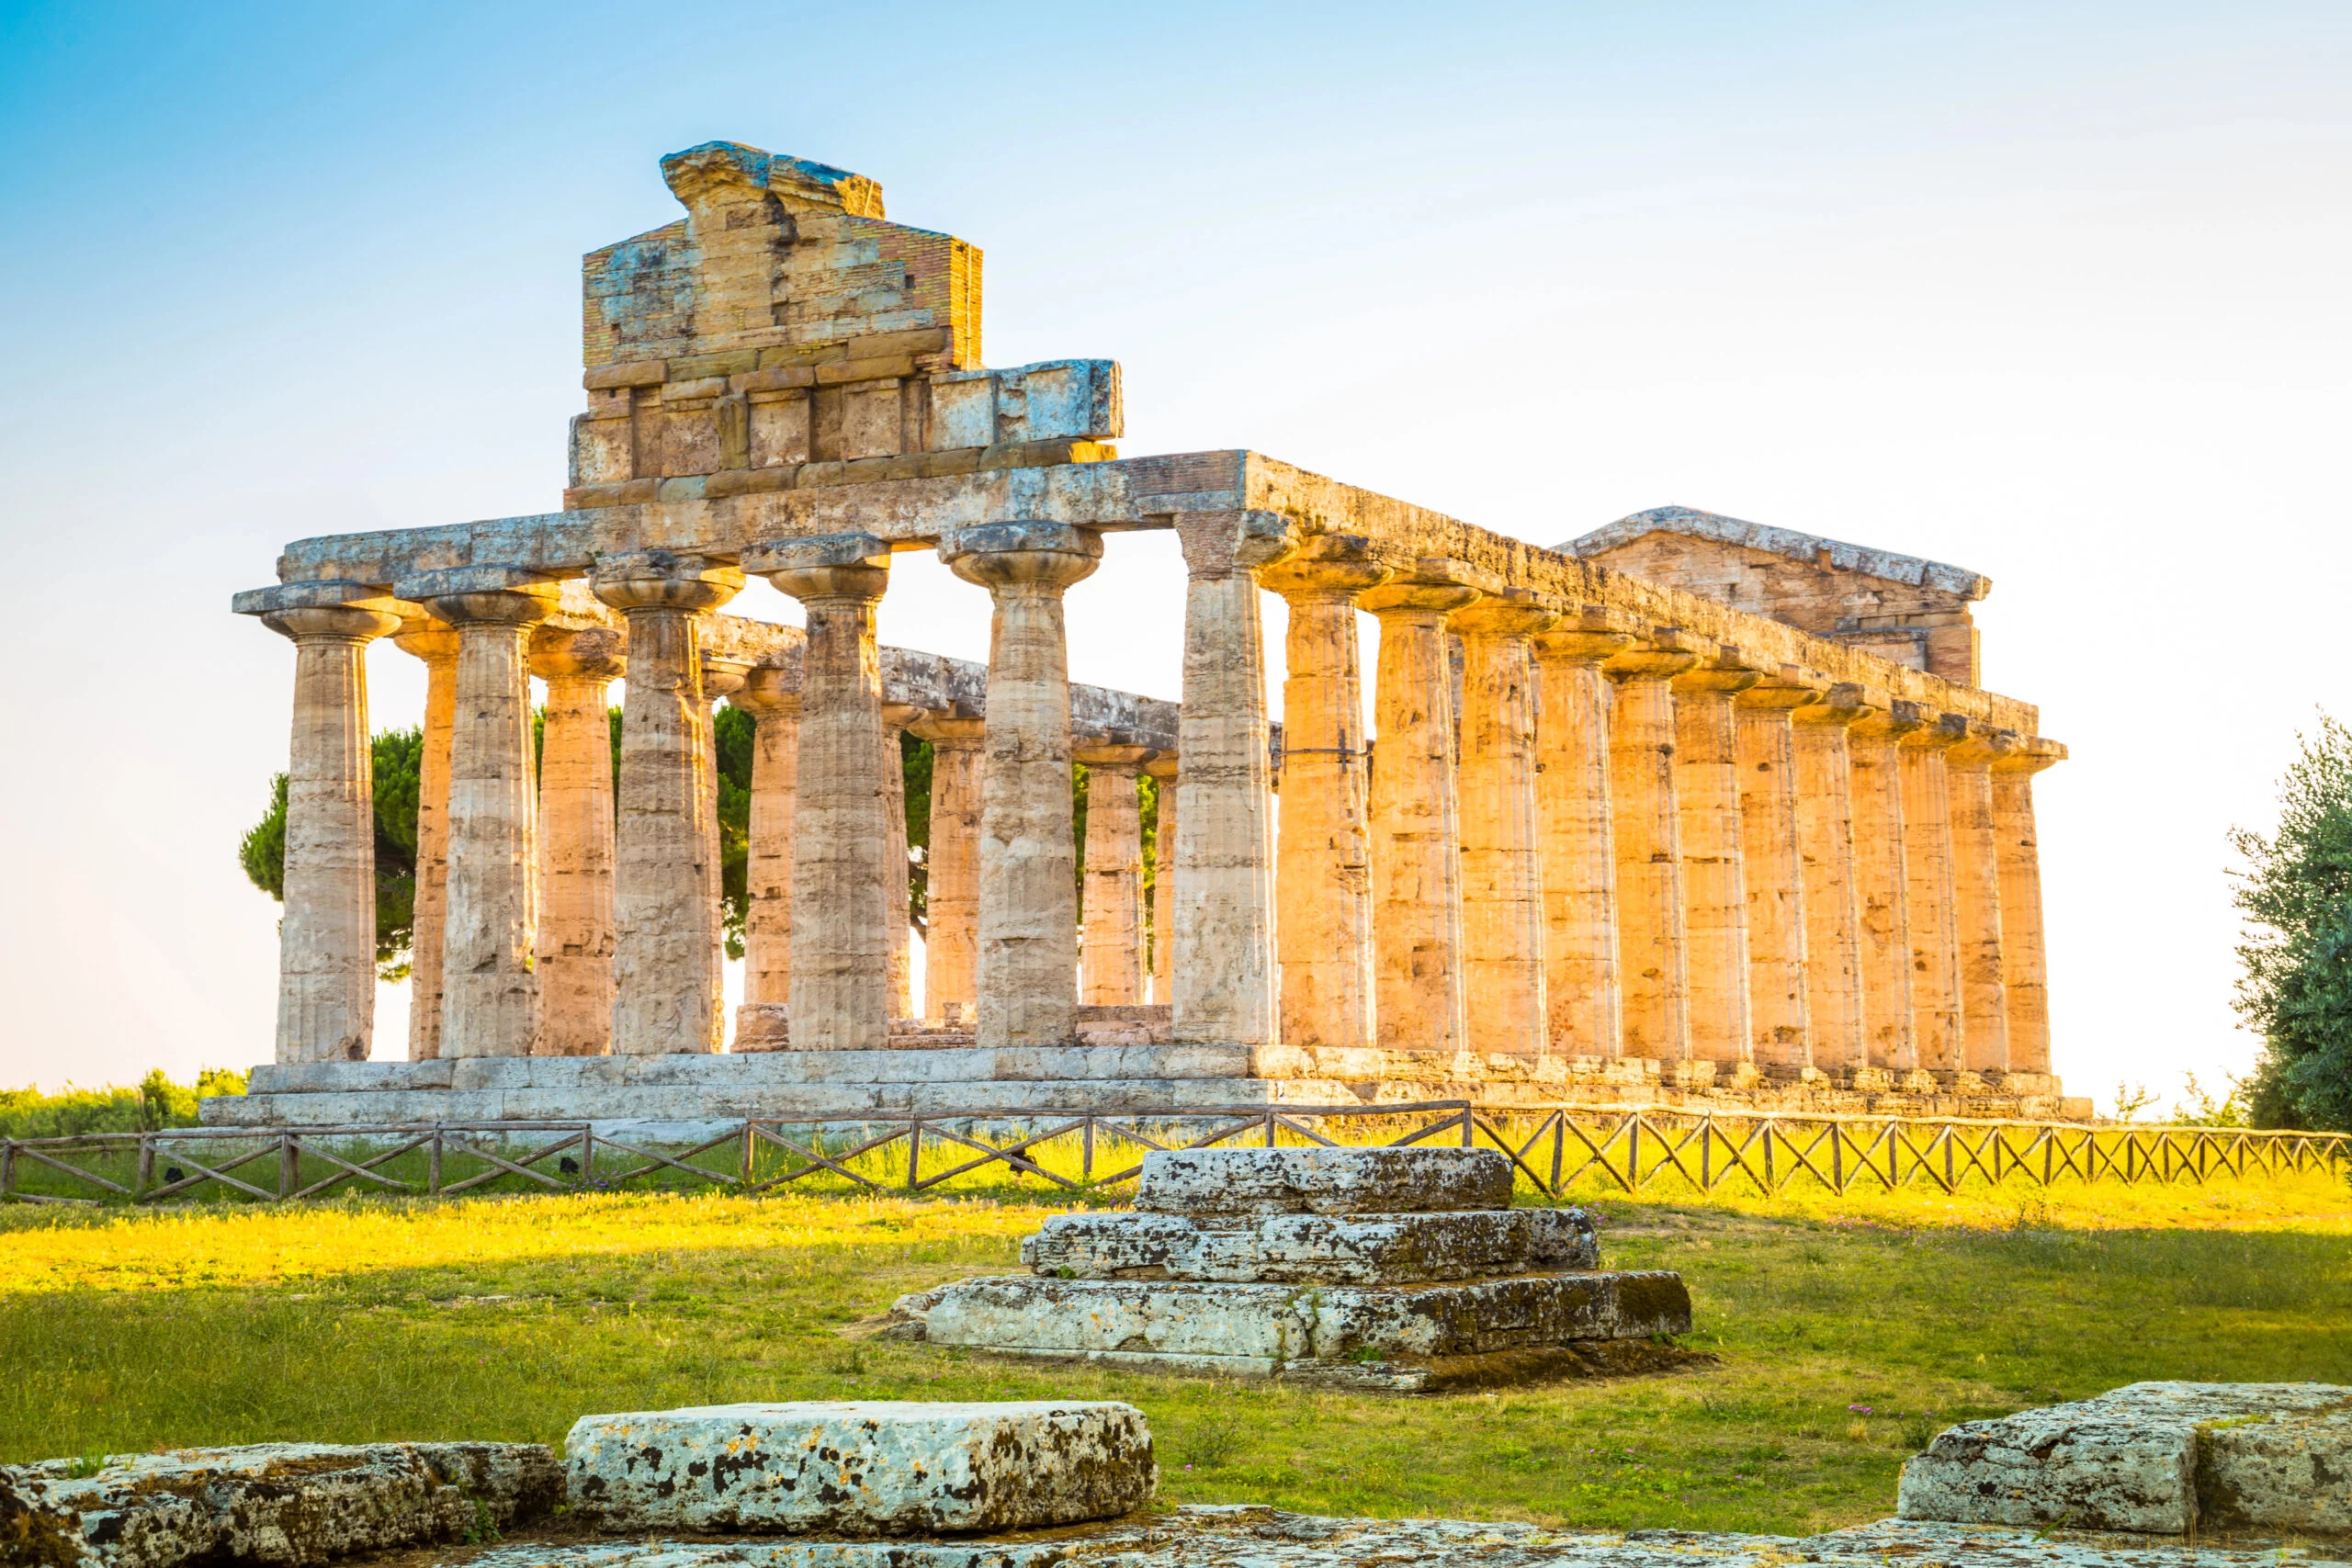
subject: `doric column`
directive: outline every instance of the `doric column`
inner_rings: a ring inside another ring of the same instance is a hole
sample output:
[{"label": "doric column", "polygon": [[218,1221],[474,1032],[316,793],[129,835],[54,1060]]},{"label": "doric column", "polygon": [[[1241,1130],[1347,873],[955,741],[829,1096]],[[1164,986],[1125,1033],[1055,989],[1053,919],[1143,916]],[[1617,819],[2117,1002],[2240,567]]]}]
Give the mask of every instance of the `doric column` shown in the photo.
[{"label": "doric column", "polygon": [[1691,1048],[1693,1058],[1736,1065],[1753,1060],[1753,1034],[1748,995],[1747,913],[1734,699],[1761,677],[1739,649],[1727,646],[1672,681],[1676,714],[1675,770],[1681,818],[1681,858],[1685,888]]},{"label": "doric column", "polygon": [[2051,1069],[2051,1041],[2042,908],[2031,776],[2065,758],[2064,747],[2041,738],[2027,738],[1992,765],[1993,805],[2002,913],[2004,979],[2008,1009],[2008,1055],[2011,1072],[2046,1075]]},{"label": "doric column", "polygon": [[[701,827],[705,840],[705,869],[711,904],[710,993],[713,999],[713,1039],[724,1041],[726,1018],[723,996],[726,954],[726,920],[723,833],[718,818],[723,790],[715,720],[717,700],[740,693],[751,666],[747,660],[718,655],[703,647],[697,650],[701,668],[701,686],[696,712],[703,749],[704,806]],[[698,631],[707,636],[707,624]]]},{"label": "doric column", "polygon": [[1550,1044],[1560,1055],[1611,1059],[1623,1053],[1617,881],[1610,787],[1610,687],[1600,667],[1634,640],[1599,606],[1587,606],[1559,628],[1538,635],[1532,643],[1538,676],[1537,783]]},{"label": "doric column", "polygon": [[1473,1053],[1535,1057],[1548,1054],[1550,1032],[1538,803],[1534,669],[1529,639],[1556,624],[1560,617],[1525,589],[1505,588],[1453,615],[1448,625],[1464,638],[1463,711],[1458,773],[1467,1043]]},{"label": "doric column", "polygon": [[792,864],[801,697],[797,671],[773,666],[754,666],[729,701],[753,717],[755,726],[747,840],[747,899],[743,1000],[737,1012],[734,1044],[737,1051],[786,1049],[789,1044]]},{"label": "doric column", "polygon": [[939,556],[959,577],[990,590],[993,608],[984,747],[978,964],[978,1044],[987,1048],[1067,1044],[1076,1034],[1077,899],[1064,591],[1096,570],[1102,552],[1100,535],[1057,524],[1012,522],[950,531],[940,539]]},{"label": "doric column", "polygon": [[1964,722],[1955,728],[1942,716],[1903,738],[1898,747],[1905,825],[1905,872],[1913,981],[1913,1013],[1919,1067],[1931,1070],[1961,1070],[1966,1061],[1963,1015],[1961,1003],[1958,929],[1946,754],[1964,735]]},{"label": "doric column", "polygon": [[1223,1043],[1260,1048],[1278,1040],[1274,940],[1272,777],[1258,573],[1295,553],[1297,540],[1292,525],[1276,513],[1241,512],[1178,513],[1176,525],[1188,570],[1180,746],[1184,770],[1184,808],[1177,828],[1172,888],[1171,991],[1173,1039],[1179,1043]]},{"label": "doric column", "polygon": [[930,838],[927,859],[925,1017],[971,1025],[977,1010],[978,930],[982,804],[984,720],[950,714],[931,714],[909,727],[933,746]]},{"label": "doric column", "polygon": [[1087,1006],[1133,1006],[1143,1000],[1143,965],[1138,945],[1141,930],[1141,853],[1139,804],[1136,781],[1140,764],[1153,754],[1148,747],[1099,743],[1075,746],[1073,759],[1089,769],[1084,863],[1083,936],[1081,945],[1080,1001]]},{"label": "doric column", "polygon": [[1624,1056],[1679,1063],[1691,1057],[1687,929],[1675,754],[1675,697],[1669,681],[1694,666],[1706,644],[1677,628],[1655,628],[1644,641],[1605,660],[1602,671],[1616,683],[1610,732],[1610,775],[1617,872],[1623,1050]]},{"label": "doric column", "polygon": [[443,1055],[453,1057],[523,1056],[533,1053],[542,1021],[537,939],[538,885],[536,784],[528,660],[531,629],[553,609],[560,589],[523,569],[473,566],[428,573],[402,586],[458,630],[459,641],[451,755],[447,898],[444,951]]},{"label": "doric column", "polygon": [[1947,715],[1946,727],[1961,729],[1963,739],[1944,753],[1952,848],[1952,877],[1964,1065],[1968,1070],[1998,1076],[2009,1070],[2008,1003],[2006,990],[2005,925],[1991,766],[2017,748],[2017,734]]},{"label": "doric column", "polygon": [[1813,1066],[1804,875],[1798,821],[1798,780],[1791,710],[1814,701],[1828,683],[1826,677],[1798,666],[1781,663],[1735,700],[1741,819],[1741,847],[1747,894],[1750,1035],[1758,1065],[1795,1075]]},{"label": "doric column", "polygon": [[1928,720],[1917,704],[1894,699],[1884,710],[1860,716],[1848,729],[1855,881],[1860,917],[1860,965],[1869,1068],[1906,1073],[1919,1066],[1914,1003],[1905,825],[1899,752],[1900,739],[1919,729]]},{"label": "doric column", "polygon": [[797,1050],[886,1048],[889,1025],[888,818],[876,762],[881,742],[881,687],[875,629],[876,608],[888,582],[889,547],[871,535],[841,535],[772,542],[745,551],[743,564],[802,603],[806,611],[797,801],[794,821],[791,931],[791,1044]]},{"label": "doric column", "polygon": [[598,599],[625,613],[630,666],[625,699],[616,845],[614,1052],[629,1055],[717,1052],[721,1044],[710,954],[716,937],[706,819],[712,795],[704,731],[696,616],[730,600],[744,581],[741,572],[700,557],[657,550],[603,558],[592,578]]},{"label": "doric column", "polygon": [[289,753],[275,1061],[281,1064],[367,1060],[371,1052],[376,976],[375,875],[371,737],[368,726],[365,668],[365,645],[401,625],[394,604],[349,582],[292,585],[240,596],[237,605],[296,644],[296,667]]},{"label": "doric column", "polygon": [[1340,535],[1310,540],[1298,556],[1263,570],[1260,586],[1283,595],[1288,607],[1282,782],[1275,884],[1281,1041],[1295,1047],[1364,1047],[1373,1043],[1373,908],[1368,820],[1368,755],[1364,741],[1356,595],[1387,580],[1389,568],[1362,557],[1363,541]]},{"label": "doric column", "polygon": [[1370,793],[1374,932],[1376,1040],[1389,1050],[1453,1054],[1468,1049],[1453,686],[1446,618],[1477,600],[1480,591],[1459,581],[1467,571],[1453,561],[1418,561],[1410,578],[1371,589],[1357,603],[1381,622],[1374,698],[1376,747]]},{"label": "doric column", "polygon": [[1154,847],[1154,882],[1151,907],[1153,935],[1151,964],[1151,996],[1155,1005],[1171,1005],[1171,969],[1173,947],[1173,878],[1179,775],[1178,756],[1164,750],[1145,765],[1144,771],[1155,780],[1156,793]]},{"label": "doric column", "polygon": [[1885,711],[1886,696],[1854,683],[1838,683],[1791,715],[1796,773],[1796,814],[1806,936],[1806,988],[1813,1065],[1826,1071],[1844,1072],[1871,1066],[1861,970],[1860,904],[1856,874],[1854,812],[1848,746],[1848,728],[1869,714]]},{"label": "doric column", "polygon": [[531,640],[531,670],[546,682],[547,697],[540,758],[539,802],[541,876],[537,953],[543,1018],[535,1054],[552,1055],[602,1055],[611,1052],[615,930],[615,803],[608,685],[626,672],[626,639],[617,628],[561,629],[541,626]]},{"label": "doric column", "polygon": [[413,1062],[439,1057],[444,942],[447,895],[448,770],[454,713],[458,637],[453,628],[420,614],[404,623],[392,638],[402,650],[423,660],[426,669],[426,693],[421,734],[418,815],[413,920],[408,1055]]},{"label": "doric column", "polygon": [[902,734],[928,711],[914,705],[887,702],[881,705],[881,744],[876,759],[888,834],[887,864],[896,869],[896,876],[886,890],[891,1014],[894,1020],[918,1018],[911,986],[911,892]]}]

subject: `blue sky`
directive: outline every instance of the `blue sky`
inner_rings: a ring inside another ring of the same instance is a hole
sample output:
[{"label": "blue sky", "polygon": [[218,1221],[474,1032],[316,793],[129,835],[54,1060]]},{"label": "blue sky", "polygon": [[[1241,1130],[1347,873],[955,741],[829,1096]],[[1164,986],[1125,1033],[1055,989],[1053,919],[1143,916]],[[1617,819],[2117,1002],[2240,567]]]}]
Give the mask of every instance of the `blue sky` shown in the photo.
[{"label": "blue sky", "polygon": [[[2352,21],[2341,6],[1190,6],[1129,14],[1032,6],[0,7],[0,298],[5,306],[0,533],[17,592],[0,626],[0,720],[22,743],[0,776],[0,1082],[101,1081],[267,1054],[275,907],[242,883],[231,851],[284,754],[288,652],[224,608],[292,536],[550,509],[559,502],[564,418],[577,408],[579,254],[673,217],[657,156],[718,136],[817,158],[879,178],[893,219],[958,233],[986,249],[989,361],[1099,355],[1125,362],[1130,453],[1243,445],[1547,544],[1669,501],[1956,561],[1986,573],[1986,683],[2035,702],[2075,760],[2041,781],[2060,1065],[2079,1091],[2236,1067],[2222,830],[2267,821],[2269,785],[2315,705],[2351,706],[2338,630],[2348,560],[2342,488],[2352,274]],[[1178,604],[1164,541],[1125,536],[1070,603],[1079,676],[1175,695]],[[884,608],[884,637],[968,656],[985,650],[984,595],[910,560]],[[418,683],[388,651],[372,674],[379,724],[413,722]],[[737,608],[792,619],[763,586]]]}]

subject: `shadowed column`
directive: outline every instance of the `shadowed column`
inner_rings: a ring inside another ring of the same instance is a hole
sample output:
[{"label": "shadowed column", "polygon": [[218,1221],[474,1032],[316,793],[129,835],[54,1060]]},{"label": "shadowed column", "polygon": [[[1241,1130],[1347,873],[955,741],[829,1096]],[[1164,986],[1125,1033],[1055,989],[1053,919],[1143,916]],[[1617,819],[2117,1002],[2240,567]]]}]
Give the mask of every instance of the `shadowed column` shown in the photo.
[{"label": "shadowed column", "polygon": [[753,718],[755,726],[747,840],[744,997],[737,1011],[734,1047],[738,1052],[787,1049],[789,1043],[792,863],[801,700],[797,671],[761,665],[747,671],[743,686],[729,699]]},{"label": "shadowed column", "polygon": [[1791,710],[1814,701],[1828,683],[1826,677],[1798,666],[1781,663],[1736,700],[1742,851],[1747,896],[1748,995],[1752,1039],[1758,1062],[1795,1077],[1813,1065],[1804,873],[1798,820],[1799,784]]},{"label": "shadowed column", "polygon": [[446,925],[448,771],[454,710],[458,638],[453,627],[420,615],[404,622],[392,639],[402,650],[423,660],[426,669],[426,693],[421,735],[407,1056],[413,1061],[435,1059],[440,1054],[442,953]]},{"label": "shadowed column", "polygon": [[2012,1066],[2008,1036],[2008,1003],[2006,992],[2005,928],[1991,766],[2015,750],[2018,736],[1975,721],[1962,720],[1963,739],[1944,754],[1953,856],[1952,868],[1964,1066],[1977,1073],[2001,1075]]},{"label": "shadowed column", "polygon": [[1961,1070],[1965,1061],[1964,1022],[1961,1006],[1956,897],[1945,752],[1965,736],[1964,719],[1956,728],[1950,722],[1959,716],[1942,716],[1903,737],[1898,744],[1904,829],[1905,874],[1913,984],[1912,1004],[1918,1067],[1939,1071]]},{"label": "shadowed column", "polygon": [[1803,863],[1806,944],[1806,983],[1813,1065],[1826,1071],[1844,1072],[1870,1066],[1861,967],[1860,914],[1855,857],[1855,829],[1847,730],[1860,718],[1885,709],[1885,695],[1851,682],[1831,685],[1819,700],[1792,712],[1797,781],[1796,802],[1798,840]]},{"label": "shadowed column", "polygon": [[1370,789],[1377,1042],[1391,1050],[1453,1055],[1468,1048],[1453,691],[1446,618],[1476,600],[1480,591],[1457,580],[1467,572],[1456,563],[1431,559],[1416,563],[1411,580],[1373,588],[1357,601],[1381,623],[1374,695],[1376,751]]},{"label": "shadowed column", "polygon": [[808,622],[803,660],[797,803],[793,825],[790,1043],[797,1051],[886,1048],[889,1024],[888,818],[876,761],[883,730],[875,612],[888,581],[889,547],[869,535],[842,535],[773,542],[745,551],[742,561],[804,604]]},{"label": "shadowed column", "polygon": [[1452,615],[1448,626],[1462,637],[1464,650],[1459,780],[1467,1048],[1476,1053],[1536,1057],[1546,1054],[1550,1043],[1542,863],[1539,841],[1534,669],[1529,639],[1559,620],[1528,590],[1506,588]]},{"label": "shadowed column", "polygon": [[930,837],[927,858],[925,1017],[971,1026],[976,1017],[978,899],[985,727],[982,719],[933,713],[910,726],[911,731],[933,745]]},{"label": "shadowed column", "polygon": [[1280,1040],[1294,1047],[1364,1047],[1373,1043],[1373,913],[1368,822],[1368,754],[1365,748],[1356,595],[1387,580],[1388,567],[1358,558],[1364,541],[1339,535],[1310,540],[1299,555],[1263,570],[1260,586],[1283,595],[1288,607],[1283,746],[1276,869],[1276,939],[1280,965]]},{"label": "shadowed column", "polygon": [[993,609],[985,729],[978,954],[978,1043],[985,1048],[1069,1044],[1076,1035],[1077,900],[1064,591],[1095,570],[1102,549],[1099,535],[1057,524],[1014,522],[950,531],[940,538],[939,556],[960,578],[989,590]]},{"label": "shadowed column", "polygon": [[1611,801],[1609,747],[1611,694],[1600,663],[1628,648],[1634,639],[1598,606],[1586,606],[1559,628],[1536,636],[1532,646],[1537,670],[1537,793],[1545,926],[1546,989],[1551,1048],[1566,1055],[1614,1058],[1623,1052],[1616,866]]},{"label": "shadowed column", "polygon": [[1089,768],[1084,865],[1083,933],[1081,945],[1080,1001],[1086,1006],[1132,1006],[1143,1001],[1143,964],[1138,944],[1141,929],[1141,845],[1137,779],[1140,763],[1153,754],[1148,747],[1097,743],[1074,748],[1074,760]]},{"label": "shadowed column", "polygon": [[612,739],[607,697],[609,682],[626,673],[625,636],[616,628],[561,629],[541,626],[531,639],[531,665],[547,687],[539,784],[541,883],[537,950],[544,1019],[535,1055],[597,1055],[610,1053],[614,990],[616,843]]},{"label": "shadowed column", "polygon": [[[703,774],[705,784],[701,827],[705,843],[704,863],[711,908],[709,918],[712,939],[708,957],[713,1013],[712,1039],[724,1042],[726,1019],[723,992],[726,955],[726,918],[723,833],[718,818],[723,790],[716,726],[717,700],[739,693],[747,677],[750,661],[715,654],[706,648],[699,649],[701,679],[696,715],[704,751]],[[707,636],[707,625],[699,629]]]},{"label": "shadowed column", "polygon": [[1994,818],[1999,869],[2005,988],[2007,999],[2009,1063],[2012,1072],[2047,1074],[2050,1070],[2050,1026],[2043,919],[2031,776],[2065,758],[2064,747],[2041,738],[2025,738],[2012,751],[1994,761],[1992,777]]},{"label": "shadowed column", "polygon": [[531,1055],[540,1031],[542,1000],[537,970],[538,886],[536,784],[528,662],[530,632],[553,608],[560,589],[523,569],[472,567],[433,572],[404,584],[439,617],[457,627],[459,640],[451,754],[447,899],[444,950],[443,1054],[453,1058]]},{"label": "shadowed column", "polygon": [[365,647],[401,624],[391,601],[363,595],[359,584],[294,584],[239,598],[271,605],[262,622],[295,643],[296,663],[287,789],[279,982],[274,1060],[280,1064],[367,1060],[371,1052],[376,976],[374,816],[371,746],[366,692]]},{"label": "shadowed column", "polygon": [[1747,915],[1734,698],[1761,678],[1741,649],[1727,645],[1671,682],[1675,701],[1675,782],[1679,800],[1682,868],[1685,895],[1691,1052],[1693,1058],[1734,1065],[1753,1062],[1753,1032],[1748,994]]},{"label": "shadowed column", "polygon": [[601,558],[592,579],[598,599],[624,613],[628,624],[629,668],[625,703],[616,846],[614,1052],[630,1055],[717,1052],[720,1044],[710,954],[716,937],[708,864],[710,839],[705,826],[711,789],[704,733],[695,617],[730,600],[744,581],[741,572],[698,556],[650,551]]},{"label": "shadowed column", "polygon": [[1610,735],[1610,776],[1618,881],[1623,1045],[1624,1056],[1679,1063],[1690,1059],[1689,968],[1675,755],[1675,700],[1669,681],[1696,664],[1704,643],[1676,628],[1655,628],[1643,642],[1605,660],[1602,671],[1616,683]]},{"label": "shadowed column", "polygon": [[1163,750],[1146,765],[1144,771],[1155,780],[1155,824],[1153,853],[1151,996],[1155,1005],[1170,1005],[1173,942],[1173,878],[1179,768],[1176,753]]},{"label": "shadowed column", "polygon": [[913,998],[911,977],[911,892],[902,734],[927,712],[919,705],[885,702],[880,708],[882,726],[877,764],[888,840],[885,861],[897,874],[885,891],[889,945],[890,1007],[892,1019],[913,1019],[919,1016]]},{"label": "shadowed column", "polygon": [[1848,730],[1855,874],[1860,916],[1860,962],[1869,1067],[1907,1073],[1919,1067],[1914,1006],[1907,862],[1899,742],[1928,722],[1919,705],[1894,699],[1884,711],[1862,715]]}]

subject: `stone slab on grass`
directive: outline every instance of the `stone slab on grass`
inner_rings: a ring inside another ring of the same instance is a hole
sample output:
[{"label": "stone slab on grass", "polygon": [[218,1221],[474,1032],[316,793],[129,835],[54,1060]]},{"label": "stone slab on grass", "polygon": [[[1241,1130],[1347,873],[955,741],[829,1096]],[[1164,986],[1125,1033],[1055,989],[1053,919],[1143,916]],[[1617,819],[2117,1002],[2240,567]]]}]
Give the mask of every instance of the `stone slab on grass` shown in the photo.
[{"label": "stone slab on grass", "polygon": [[1412,1360],[1551,1348],[1574,1341],[1623,1339],[1689,1332],[1690,1299],[1679,1275],[1663,1271],[1598,1271],[1411,1287],[1303,1286],[1177,1281],[1063,1280],[1027,1275],[976,1278],[901,1298],[892,1309],[902,1335],[942,1345],[1045,1354],[1141,1352],[1161,1357],[1227,1357],[1273,1361]]},{"label": "stone slab on grass", "polygon": [[1897,1512],[1905,1519],[2010,1525],[2049,1525],[2171,1535],[2220,1531],[2352,1535],[2352,1389],[2315,1383],[2224,1384],[2146,1382],[2081,1401],[1951,1427],[1904,1467]]},{"label": "stone slab on grass", "polygon": [[1276,1283],[1387,1284],[1457,1280],[1547,1270],[1583,1270],[1597,1267],[1598,1250],[1591,1217],[1581,1209],[1525,1209],[1369,1216],[1293,1214],[1210,1219],[1159,1213],[1082,1213],[1055,1215],[1022,1244],[1022,1262],[1038,1274],[1074,1279],[1136,1279]]},{"label": "stone slab on grass", "polygon": [[76,1562],[110,1568],[168,1568],[184,1562],[305,1565],[359,1552],[458,1540],[538,1519],[563,1499],[563,1472],[553,1452],[543,1445],[458,1442],[345,1446],[285,1443],[111,1456],[91,1474],[76,1475],[85,1464],[66,1459],[0,1469],[0,1560],[60,1566]]},{"label": "stone slab on grass", "polygon": [[1317,1147],[1155,1151],[1145,1156],[1136,1204],[1137,1211],[1204,1217],[1306,1213],[1340,1215],[1507,1209],[1510,1201],[1513,1166],[1498,1151],[1419,1147]]},{"label": "stone slab on grass", "polygon": [[582,1417],[565,1441],[570,1497],[574,1508],[608,1529],[899,1536],[1023,1529],[1119,1517],[1148,1502],[1157,1483],[1151,1438],[1141,1412],[1127,1404],[1106,1402],[922,1403],[873,1401],[739,1404]]}]

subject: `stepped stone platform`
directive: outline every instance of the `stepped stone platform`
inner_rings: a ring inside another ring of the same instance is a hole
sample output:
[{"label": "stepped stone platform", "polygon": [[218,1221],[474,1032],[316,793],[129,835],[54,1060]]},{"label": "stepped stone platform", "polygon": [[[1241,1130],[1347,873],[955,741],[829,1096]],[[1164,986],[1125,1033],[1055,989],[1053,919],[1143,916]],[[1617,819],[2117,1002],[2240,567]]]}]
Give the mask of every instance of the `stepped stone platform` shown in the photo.
[{"label": "stepped stone platform", "polygon": [[1298,1382],[1374,1393],[1421,1393],[1671,1364],[1689,1357],[1655,1340],[1690,1329],[1690,1301],[1679,1275],[1667,1271],[1600,1271],[1589,1218],[1577,1211],[1510,1211],[1512,1164],[1490,1149],[1317,1148],[1159,1151],[1146,1156],[1135,1213],[1059,1215],[1023,1244],[1029,1274],[967,1280],[899,1298],[885,1332],[899,1337],[1030,1358]]},{"label": "stepped stone platform", "polygon": [[1498,1056],[1173,1043],[1166,1006],[1080,1008],[1077,1043],[1061,1048],[980,1049],[970,1032],[925,1021],[898,1020],[886,1050],[794,1051],[781,1035],[758,1032],[731,1053],[266,1064],[254,1068],[246,1095],[207,1098],[199,1113],[208,1127],[357,1126],[536,1120],[631,1123],[1070,1110],[1213,1110],[1243,1106],[1366,1106],[1464,1099],[1496,1110],[1571,1103],[1655,1106],[1660,1109],[2088,1119],[2091,1102],[2064,1098],[2049,1074],[1817,1073],[1772,1077],[1703,1063]]}]

